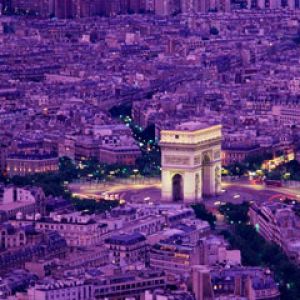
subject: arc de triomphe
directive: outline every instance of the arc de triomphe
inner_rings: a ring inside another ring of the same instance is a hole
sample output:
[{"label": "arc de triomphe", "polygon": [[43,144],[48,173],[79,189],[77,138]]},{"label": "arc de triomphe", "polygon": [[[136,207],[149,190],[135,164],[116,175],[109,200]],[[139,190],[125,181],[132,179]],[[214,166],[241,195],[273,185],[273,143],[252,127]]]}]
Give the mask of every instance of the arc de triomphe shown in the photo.
[{"label": "arc de triomphe", "polygon": [[201,123],[189,122],[176,126],[174,130],[162,130],[160,143],[162,156],[162,201],[183,201],[189,203],[196,202],[202,199],[203,196],[210,196],[218,194],[221,188],[221,125],[208,126]]}]

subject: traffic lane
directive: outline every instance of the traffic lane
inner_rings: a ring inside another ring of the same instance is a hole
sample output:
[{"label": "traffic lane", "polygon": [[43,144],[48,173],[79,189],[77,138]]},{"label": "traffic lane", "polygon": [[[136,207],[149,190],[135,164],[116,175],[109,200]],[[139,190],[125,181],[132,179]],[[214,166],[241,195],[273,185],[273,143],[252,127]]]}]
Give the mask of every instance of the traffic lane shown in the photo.
[{"label": "traffic lane", "polygon": [[287,198],[299,199],[300,202],[300,193],[299,189],[294,189],[283,187],[273,187],[262,185],[256,185],[244,183],[234,182],[230,183],[223,183],[222,185],[227,191],[244,192],[252,193],[254,199],[252,200],[260,200],[265,201],[274,199]]}]

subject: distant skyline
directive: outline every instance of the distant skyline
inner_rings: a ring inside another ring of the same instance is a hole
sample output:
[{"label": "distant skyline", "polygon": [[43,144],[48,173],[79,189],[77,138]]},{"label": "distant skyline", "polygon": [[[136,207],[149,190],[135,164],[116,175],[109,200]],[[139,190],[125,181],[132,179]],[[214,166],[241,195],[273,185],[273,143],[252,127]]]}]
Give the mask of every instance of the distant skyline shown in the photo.
[{"label": "distant skyline", "polygon": [[212,13],[218,13],[223,12],[228,13],[233,10],[272,10],[283,9],[296,10],[300,8],[298,0],[240,0],[242,1],[234,0],[152,0],[62,0],[1,0],[1,10],[3,14],[27,15],[47,18],[52,17],[63,18],[78,18],[96,16],[114,16],[120,14],[155,14],[159,16],[173,16],[179,14]]}]

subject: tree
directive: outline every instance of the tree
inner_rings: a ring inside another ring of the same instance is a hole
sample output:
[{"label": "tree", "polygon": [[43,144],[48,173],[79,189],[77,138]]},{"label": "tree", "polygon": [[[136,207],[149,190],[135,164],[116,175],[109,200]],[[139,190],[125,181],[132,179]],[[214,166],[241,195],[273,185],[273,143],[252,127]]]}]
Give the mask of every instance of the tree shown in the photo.
[{"label": "tree", "polygon": [[244,163],[245,165],[248,170],[255,171],[261,169],[263,161],[265,160],[265,156],[261,155],[252,155],[245,158]]},{"label": "tree", "polygon": [[131,116],[131,105],[122,104],[122,105],[112,107],[109,111],[112,117],[114,118],[118,118],[121,116],[119,115],[126,116]]},{"label": "tree", "polygon": [[3,33],[6,34],[13,34],[15,33],[15,29],[14,28],[11,24],[5,23],[3,25]]},{"label": "tree", "polygon": [[208,222],[213,230],[215,227],[216,218],[212,213],[208,212],[203,204],[194,204],[196,205],[192,205],[192,207],[194,210],[195,214],[197,218]]},{"label": "tree", "polygon": [[275,169],[275,170],[272,171],[266,174],[267,179],[274,180],[280,180],[282,176],[281,171]]},{"label": "tree", "polygon": [[76,168],[76,166],[72,160],[66,157],[64,157],[60,159],[59,167],[59,171],[61,176],[64,181],[70,181],[76,178],[77,178],[78,172],[78,171]]},{"label": "tree", "polygon": [[281,299],[288,300],[298,300],[300,293],[300,281],[299,283],[300,270],[297,266],[293,264],[279,246],[268,242],[263,239],[252,226],[245,224],[240,224],[238,225],[233,225],[231,231],[222,231],[223,236],[228,240],[232,248],[241,250],[242,260],[244,265],[269,267],[267,268],[274,272],[275,279],[280,285]]},{"label": "tree", "polygon": [[219,30],[215,27],[211,27],[210,30],[210,34],[213,35],[218,35],[219,34]]},{"label": "tree", "polygon": [[152,98],[154,94],[154,92],[152,91],[148,92],[146,95],[146,99],[152,99]]},{"label": "tree", "polygon": [[236,162],[232,164],[227,166],[228,172],[229,170],[230,175],[237,176],[242,176],[246,173],[247,169],[245,165],[242,163]]},{"label": "tree", "polygon": [[278,180],[282,179],[284,176],[284,174],[288,173],[291,180],[295,180],[299,181],[300,179],[300,164],[298,161],[294,160],[293,160],[281,165],[280,165],[266,175],[268,179]]},{"label": "tree", "polygon": [[226,219],[229,224],[246,223],[249,221],[248,211],[249,209],[249,204],[248,202],[244,202],[241,204],[236,205],[231,203],[226,203],[226,204],[219,207],[219,209],[220,213],[224,215]]},{"label": "tree", "polygon": [[98,213],[102,213],[108,210],[110,210],[118,206],[119,202],[115,200],[113,201],[106,201],[104,200],[98,201],[91,199],[87,199],[83,200],[76,198],[72,198],[72,203],[77,210],[81,211],[85,211],[89,214]]},{"label": "tree", "polygon": [[127,13],[130,15],[135,13],[135,11],[133,9],[129,8],[128,7]]},{"label": "tree", "polygon": [[153,124],[151,124],[143,130],[141,134],[142,139],[143,139],[149,142],[150,141],[154,141],[155,139],[155,125]]}]

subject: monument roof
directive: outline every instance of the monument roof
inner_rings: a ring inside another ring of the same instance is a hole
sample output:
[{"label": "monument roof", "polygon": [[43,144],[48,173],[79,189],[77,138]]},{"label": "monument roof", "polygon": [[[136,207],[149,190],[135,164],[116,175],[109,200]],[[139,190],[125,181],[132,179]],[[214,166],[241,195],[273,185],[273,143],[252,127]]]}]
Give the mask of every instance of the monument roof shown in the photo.
[{"label": "monument roof", "polygon": [[203,122],[189,121],[191,122],[187,122],[176,125],[175,129],[178,130],[190,131],[194,131],[204,129],[210,127],[211,127],[211,125]]}]

